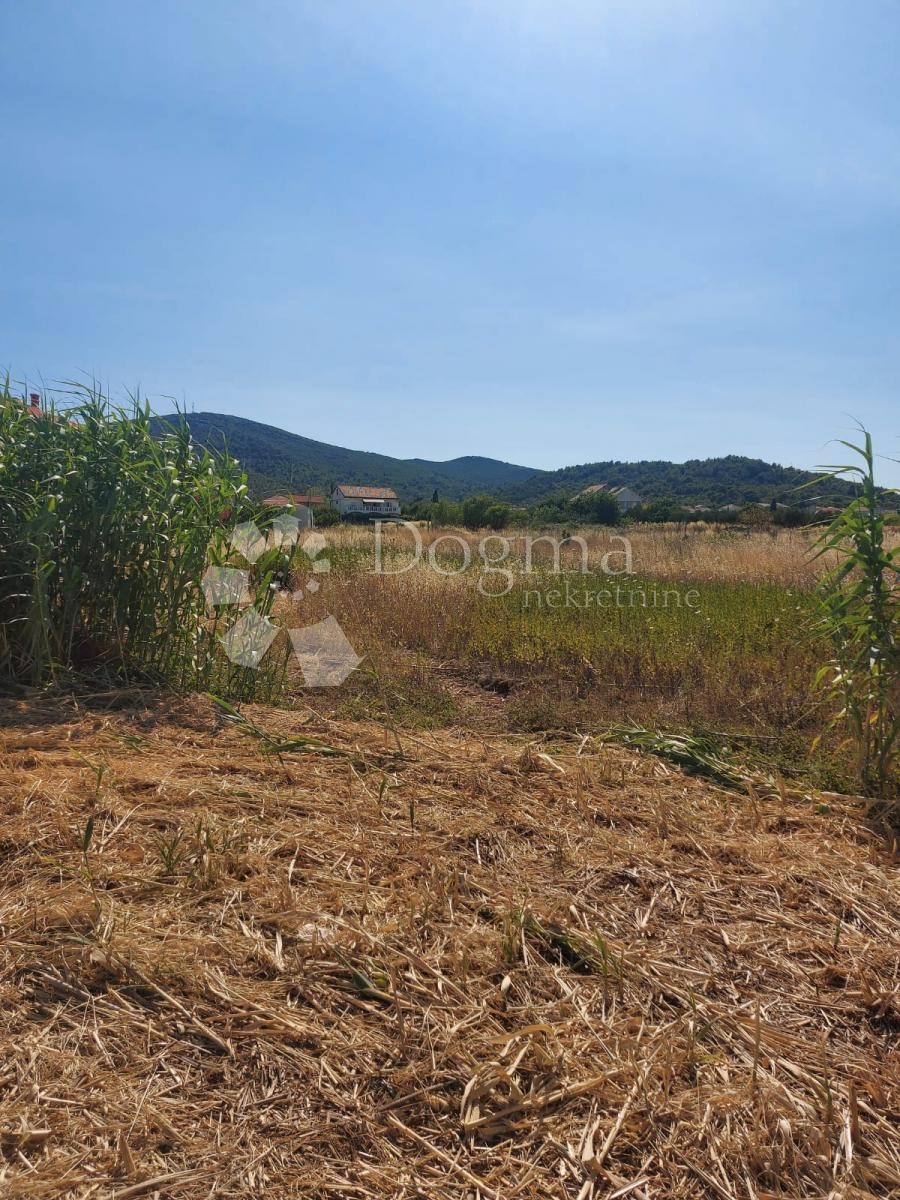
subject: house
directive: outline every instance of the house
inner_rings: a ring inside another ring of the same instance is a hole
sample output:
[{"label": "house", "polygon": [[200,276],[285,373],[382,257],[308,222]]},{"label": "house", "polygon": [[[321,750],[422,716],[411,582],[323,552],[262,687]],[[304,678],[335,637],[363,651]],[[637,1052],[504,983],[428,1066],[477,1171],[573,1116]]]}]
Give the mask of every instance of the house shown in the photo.
[{"label": "house", "polygon": [[[24,404],[25,411],[30,418],[50,420],[58,424],[64,419],[51,408],[42,407],[40,395],[36,393],[30,393]],[[70,427],[76,428],[79,426],[79,422],[71,419],[66,422]]]},{"label": "house", "polygon": [[324,496],[312,494],[277,494],[263,498],[262,503],[267,506],[280,508],[298,519],[301,527],[312,529],[315,525],[313,506],[324,504]]},{"label": "house", "polygon": [[310,507],[325,504],[324,496],[313,494],[278,494],[263,498],[262,503],[268,506],[288,508],[295,508],[300,505]]},{"label": "house", "polygon": [[344,520],[361,520],[398,519],[400,514],[400,506],[398,498],[394,490],[388,487],[364,485],[342,484],[335,484],[331,493],[331,504]]},{"label": "house", "polygon": [[643,503],[642,498],[635,492],[626,486],[612,487],[604,483],[588,485],[577,495],[586,496],[601,492],[605,492],[616,499],[622,512],[626,512]]}]

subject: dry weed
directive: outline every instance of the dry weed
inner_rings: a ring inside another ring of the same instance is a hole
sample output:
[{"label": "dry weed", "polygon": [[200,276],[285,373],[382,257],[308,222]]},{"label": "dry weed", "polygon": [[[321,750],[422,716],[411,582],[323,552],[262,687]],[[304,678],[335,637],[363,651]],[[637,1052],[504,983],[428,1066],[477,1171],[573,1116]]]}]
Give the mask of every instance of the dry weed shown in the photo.
[{"label": "dry weed", "polygon": [[204,700],[176,703],[111,696],[123,709],[5,703],[0,720],[3,975],[0,1086],[0,1185],[6,1197],[307,1197],[661,1198],[890,1197],[900,1190],[900,906],[897,861],[862,827],[850,802],[832,796],[764,798],[726,793],[654,757],[594,743],[440,733],[388,734],[376,724],[327,721],[301,712],[248,710],[282,744],[300,735],[346,752],[338,758],[303,749],[268,760]]}]

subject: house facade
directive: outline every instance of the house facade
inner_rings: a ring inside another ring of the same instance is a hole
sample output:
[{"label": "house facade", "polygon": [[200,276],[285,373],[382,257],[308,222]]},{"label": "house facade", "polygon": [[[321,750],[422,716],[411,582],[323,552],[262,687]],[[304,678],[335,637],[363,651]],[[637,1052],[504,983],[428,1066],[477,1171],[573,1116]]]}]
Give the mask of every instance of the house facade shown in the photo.
[{"label": "house facade", "polygon": [[262,503],[267,506],[282,509],[298,519],[301,527],[312,528],[315,524],[313,506],[325,504],[325,500],[322,495],[312,494],[278,494],[263,498]]},{"label": "house facade", "polygon": [[587,486],[578,495],[583,496],[594,494],[598,492],[606,492],[617,500],[621,512],[625,513],[644,502],[642,498],[635,492],[627,486],[611,487],[604,483],[600,483]]},{"label": "house facade", "polygon": [[335,484],[331,493],[331,504],[343,520],[361,520],[359,521],[400,518],[400,503],[394,490],[387,487],[365,485]]}]

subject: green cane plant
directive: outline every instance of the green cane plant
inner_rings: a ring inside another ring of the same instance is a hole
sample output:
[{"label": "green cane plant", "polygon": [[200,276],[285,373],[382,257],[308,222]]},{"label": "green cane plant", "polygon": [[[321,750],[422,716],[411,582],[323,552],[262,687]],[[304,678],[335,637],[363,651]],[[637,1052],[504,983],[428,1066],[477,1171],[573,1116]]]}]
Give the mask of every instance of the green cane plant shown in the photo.
[{"label": "green cane plant", "polygon": [[845,727],[856,750],[856,767],[862,790],[876,797],[895,819],[900,814],[897,798],[898,733],[900,728],[900,647],[898,643],[898,574],[900,570],[900,547],[888,548],[886,537],[889,519],[882,505],[892,490],[879,488],[875,481],[874,454],[871,435],[863,429],[863,445],[840,441],[860,459],[859,463],[827,466],[820,481],[848,475],[857,485],[858,493],[820,535],[813,546],[817,557],[832,555],[836,562],[823,576],[818,587],[819,615],[814,631],[831,645],[831,656],[817,673],[816,682],[838,706],[835,721]]},{"label": "green cane plant", "polygon": [[[181,691],[211,689],[236,699],[268,698],[277,693],[285,654],[271,653],[259,670],[235,664],[222,651],[221,638],[240,614],[238,606],[208,608],[201,584],[207,566],[234,565],[229,539],[236,522],[263,517],[248,499],[246,477],[235,460],[194,445],[187,424],[176,422],[160,435],[154,428],[149,407],[136,399],[126,408],[115,406],[98,388],[75,385],[31,407],[11,391],[8,377],[0,386],[0,687],[42,687],[70,674],[161,684]],[[272,606],[271,574],[263,564],[253,572],[253,604],[263,616]]]}]

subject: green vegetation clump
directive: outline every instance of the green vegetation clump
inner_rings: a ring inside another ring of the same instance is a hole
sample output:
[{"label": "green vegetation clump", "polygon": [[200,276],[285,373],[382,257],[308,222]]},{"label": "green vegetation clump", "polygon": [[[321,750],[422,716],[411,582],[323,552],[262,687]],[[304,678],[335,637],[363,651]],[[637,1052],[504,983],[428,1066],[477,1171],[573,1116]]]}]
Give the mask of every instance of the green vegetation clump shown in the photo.
[{"label": "green vegetation clump", "polygon": [[[196,448],[186,425],[174,426],[163,437],[154,436],[149,409],[136,402],[128,412],[115,407],[97,390],[76,387],[71,407],[34,410],[11,393],[8,380],[0,395],[0,678],[7,683],[41,687],[67,672],[98,674],[121,680],[150,680],[181,689],[209,687],[232,695],[256,694],[271,675],[231,664],[219,649],[219,638],[235,611],[208,612],[201,584],[207,566],[226,563],[231,525],[250,516],[246,478],[234,460]],[[265,571],[257,572],[257,609],[265,613],[270,594]]]},{"label": "green vegetation clump", "polygon": [[513,516],[512,506],[487,493],[477,493],[460,502],[438,499],[434,498],[430,501],[418,500],[405,507],[403,515],[408,520],[426,520],[434,526],[460,527],[472,530],[493,529],[497,530],[509,527]]},{"label": "green vegetation clump", "polygon": [[828,478],[847,473],[858,482],[858,495],[828,526],[817,543],[818,553],[835,555],[838,563],[824,575],[817,592],[822,610],[817,632],[831,645],[832,657],[819,671],[818,678],[839,706],[838,720],[845,724],[856,747],[858,776],[863,787],[885,800],[893,816],[900,818],[897,804],[889,802],[897,793],[898,739],[900,732],[900,598],[896,587],[900,571],[900,548],[886,545],[887,518],[880,510],[880,496],[874,480],[874,455],[871,435],[864,431],[864,446],[839,442],[859,456],[863,463],[829,468]]},{"label": "green vegetation clump", "polygon": [[462,523],[468,528],[474,530],[488,528],[498,530],[507,526],[512,506],[497,500],[489,494],[479,494],[465,499],[461,506]]}]

